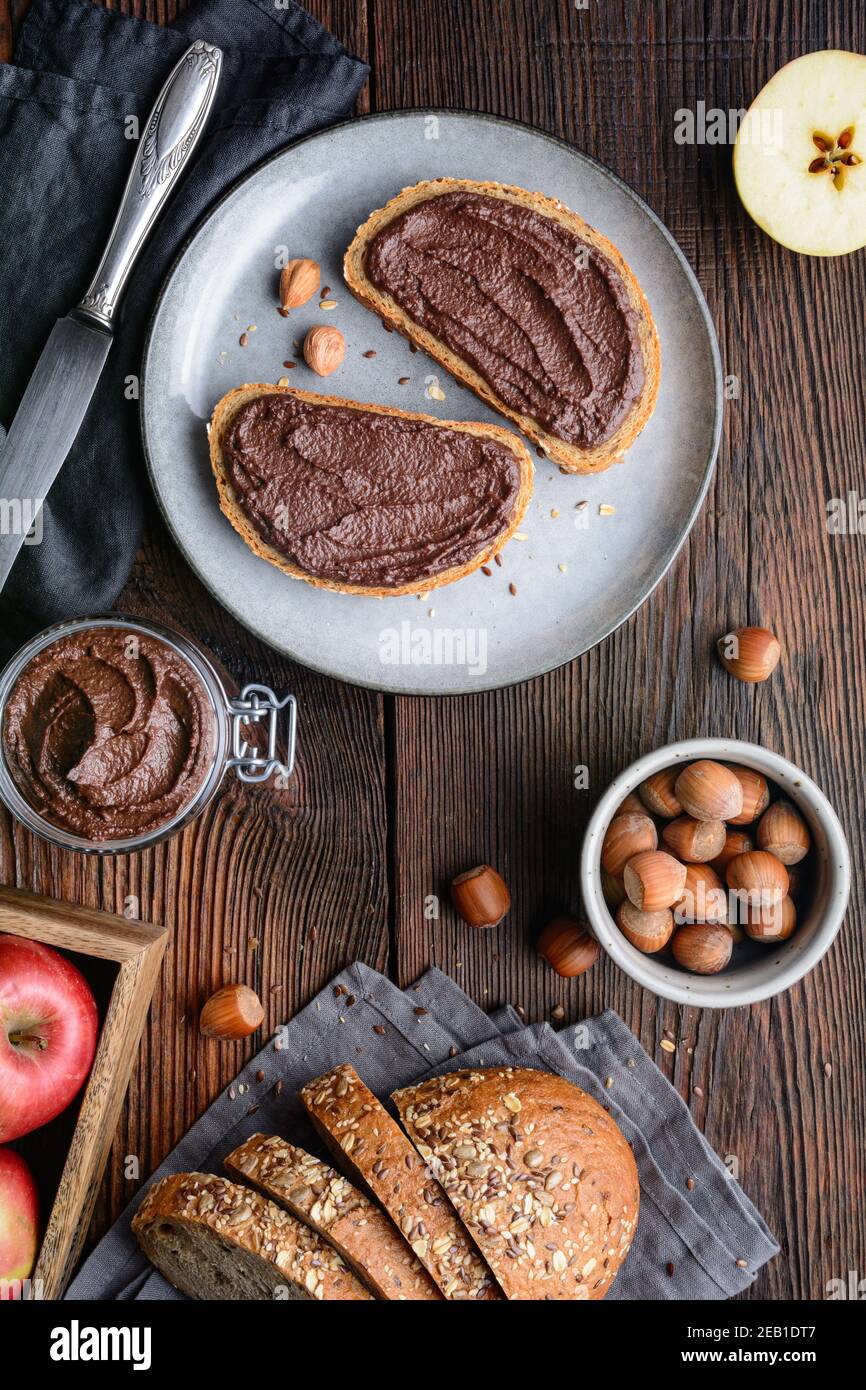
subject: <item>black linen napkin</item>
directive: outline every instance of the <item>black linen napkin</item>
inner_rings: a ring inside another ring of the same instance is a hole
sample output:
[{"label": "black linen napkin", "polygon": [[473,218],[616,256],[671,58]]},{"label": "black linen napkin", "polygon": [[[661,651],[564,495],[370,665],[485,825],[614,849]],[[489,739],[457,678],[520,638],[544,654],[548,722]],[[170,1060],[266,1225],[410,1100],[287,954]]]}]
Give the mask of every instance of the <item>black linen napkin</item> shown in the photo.
[{"label": "black linen napkin", "polygon": [[[120,327],[82,429],[43,507],[41,543],[23,547],[0,597],[0,662],[28,636],[54,620],[110,608],[126,580],[142,531],[143,473],[139,429],[138,376],[146,327],[165,275],[186,239],[206,209],[251,167],[301,135],[349,116],[369,70],[292,0],[198,0],[167,29],[111,12],[86,0],[34,0],[17,38],[13,64],[0,67],[0,426],[9,425],[54,322],[76,303],[88,286],[108,237],[136,148],[131,132],[140,130],[168,73],[194,38],[220,46],[225,56],[216,103],[193,164],[153,232],[127,288]],[[3,493],[0,441],[0,498]]]}]

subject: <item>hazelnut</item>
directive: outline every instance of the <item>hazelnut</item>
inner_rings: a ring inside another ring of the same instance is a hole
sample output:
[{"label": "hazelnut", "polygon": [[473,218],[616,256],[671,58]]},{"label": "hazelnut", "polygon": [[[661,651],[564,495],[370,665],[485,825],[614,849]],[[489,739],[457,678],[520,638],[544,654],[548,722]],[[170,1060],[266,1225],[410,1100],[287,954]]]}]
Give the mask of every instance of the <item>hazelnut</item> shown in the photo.
[{"label": "hazelnut", "polygon": [[257,994],[246,985],[232,984],[219,989],[207,1000],[201,1011],[199,1022],[200,1031],[204,1036],[224,1040],[237,1040],[248,1036],[259,1028],[264,1018],[264,1010]]},{"label": "hazelnut", "polygon": [[627,896],[634,906],[645,912],[655,912],[671,906],[680,898],[685,884],[686,867],[664,851],[650,850],[638,854],[624,867],[624,884]]},{"label": "hazelnut", "polygon": [[632,791],[626,797],[616,811],[614,818],[629,814],[646,815],[646,808],[636,792]]},{"label": "hazelnut", "polygon": [[642,851],[656,849],[658,841],[655,823],[643,812],[639,814],[618,815],[611,821],[604,838],[601,853],[601,863],[606,872],[620,878],[628,861]]},{"label": "hazelnut", "polygon": [[302,306],[311,299],[319,287],[321,274],[319,265],[311,259],[300,258],[289,261],[281,271],[279,286],[280,307],[285,311]]},{"label": "hazelnut", "polygon": [[767,680],[778,664],[781,654],[780,642],[769,629],[757,627],[744,627],[728,633],[718,639],[717,648],[722,664],[731,675],[746,683],[759,683]]},{"label": "hazelnut", "polygon": [[742,765],[724,764],[739,780],[743,789],[743,808],[739,814],[727,818],[732,825],[741,825],[750,824],[760,816],[769,804],[770,793],[768,781],[758,772]]},{"label": "hazelnut", "polygon": [[667,908],[654,912],[641,912],[627,898],[619,906],[616,917],[618,927],[629,942],[637,949],[644,953],[650,954],[660,951],[667,943],[673,931],[674,924],[672,912]]},{"label": "hazelnut", "polygon": [[682,895],[673,908],[676,923],[704,923],[723,924],[727,922],[728,910],[727,893],[722,881],[709,864],[696,863],[687,865],[685,883]]},{"label": "hazelnut", "polygon": [[676,780],[675,789],[677,797],[688,814],[699,820],[731,820],[742,812],[744,799],[742,785],[733,771],[722,764],[709,760],[699,760],[683,769]]},{"label": "hazelnut", "polygon": [[560,976],[567,978],[577,977],[590,968],[598,958],[600,948],[587,926],[574,918],[564,916],[553,919],[542,931],[537,942],[537,950]]},{"label": "hazelnut", "polygon": [[752,838],[742,830],[729,828],[726,832],[725,842],[721,852],[711,861],[711,866],[719,875],[724,876],[728,863],[738,855],[750,852],[756,847]]},{"label": "hazelnut", "polygon": [[779,902],[788,895],[789,877],[785,865],[769,852],[757,850],[734,857],[726,868],[726,880],[737,901],[737,920],[744,923],[744,918],[759,908],[768,908]]},{"label": "hazelnut", "polygon": [[757,827],[757,843],[760,849],[768,851],[787,866],[799,863],[809,851],[811,842],[809,830],[804,819],[793,805],[788,800],[779,800],[767,809]]},{"label": "hazelnut", "polygon": [[760,907],[753,911],[749,911],[743,924],[746,934],[752,939],[770,944],[788,939],[796,929],[797,917],[796,908],[790,896],[768,907]]},{"label": "hazelnut", "polygon": [[665,844],[676,857],[688,863],[702,863],[714,859],[721,853],[725,843],[726,831],[725,823],[720,820],[700,821],[686,814],[665,825],[662,831],[662,838]]},{"label": "hazelnut", "polygon": [[787,865],[789,877],[789,885],[788,894],[792,899],[796,903],[802,892],[805,879],[805,875],[804,871],[807,866],[793,865]]},{"label": "hazelnut", "polygon": [[726,926],[707,924],[682,926],[675,934],[672,941],[673,957],[685,970],[703,975],[719,973],[729,963],[733,947],[733,938]]},{"label": "hazelnut", "polygon": [[345,339],[339,329],[325,325],[318,325],[311,328],[306,336],[303,347],[303,355],[309,367],[321,377],[327,377],[337,369],[344,359],[346,350]]},{"label": "hazelnut", "polygon": [[675,784],[681,770],[680,766],[675,765],[656,772],[640,786],[638,794],[645,807],[653,814],[666,818],[670,818],[680,815],[684,809],[675,795]]},{"label": "hazelnut", "polygon": [[609,875],[603,867],[600,874],[602,891],[607,905],[615,909],[626,897],[625,890],[622,878]]},{"label": "hazelnut", "polygon": [[451,895],[454,908],[460,918],[470,926],[478,928],[488,928],[498,925],[511,908],[511,898],[508,888],[501,876],[487,864],[475,867],[456,876],[451,883]]},{"label": "hazelnut", "polygon": [[734,943],[739,944],[746,940],[746,933],[737,921],[728,920],[724,924],[731,935]]}]

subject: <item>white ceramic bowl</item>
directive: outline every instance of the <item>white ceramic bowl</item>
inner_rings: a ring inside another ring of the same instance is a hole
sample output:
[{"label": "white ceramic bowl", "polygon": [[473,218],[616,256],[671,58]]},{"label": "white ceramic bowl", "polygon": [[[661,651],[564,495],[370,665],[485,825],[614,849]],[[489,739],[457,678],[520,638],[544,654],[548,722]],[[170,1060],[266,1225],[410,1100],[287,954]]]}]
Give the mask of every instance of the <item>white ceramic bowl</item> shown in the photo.
[{"label": "white ceramic bowl", "polygon": [[[745,1005],[772,997],[791,986],[813,968],[829,948],[842,924],[850,892],[850,853],[839,819],[819,787],[793,764],[772,751],[750,743],[725,739],[695,739],[667,745],[632,764],[615,779],[595,808],[585,835],[580,860],[581,891],[587,918],[602,947],[630,977],[660,997],[681,1003],[717,1009]],[[619,931],[606,904],[601,888],[600,853],[607,827],[623,800],[652,774],[671,765],[703,758],[738,763],[757,770],[777,785],[807,819],[813,842],[810,859],[814,866],[814,883],[811,898],[794,934],[787,941],[771,945],[749,941],[735,946],[730,965],[717,976],[701,976],[685,971],[670,958],[659,959],[636,950]]]}]

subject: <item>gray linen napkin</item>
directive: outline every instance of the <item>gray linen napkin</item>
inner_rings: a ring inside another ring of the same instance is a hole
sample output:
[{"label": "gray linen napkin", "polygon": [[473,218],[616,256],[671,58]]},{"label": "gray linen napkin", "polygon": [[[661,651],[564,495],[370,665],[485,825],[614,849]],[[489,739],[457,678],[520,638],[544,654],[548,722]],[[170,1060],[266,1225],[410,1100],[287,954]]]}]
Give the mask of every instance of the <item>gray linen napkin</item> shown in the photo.
[{"label": "gray linen napkin", "polygon": [[[721,1300],[742,1291],[779,1248],[760,1216],[695,1127],[687,1107],[620,1019],[611,1011],[556,1033],[546,1024],[526,1027],[510,1006],[486,1016],[450,978],[433,968],[406,992],[358,962],[344,971],[270,1041],[205,1113],[155,1173],[152,1181],[172,1172],[195,1169],[219,1171],[223,1157],[253,1132],[276,1132],[327,1158],[307,1121],[296,1093],[307,1081],[340,1063],[350,1062],[379,1098],[425,1075],[467,1066],[517,1065],[553,1071],[577,1083],[609,1109],[633,1147],[641,1175],[641,1212],[635,1243],[608,1299],[634,1300]],[[145,1260],[129,1227],[144,1188],[84,1264],[66,1293],[67,1300],[169,1300],[182,1298]]]}]

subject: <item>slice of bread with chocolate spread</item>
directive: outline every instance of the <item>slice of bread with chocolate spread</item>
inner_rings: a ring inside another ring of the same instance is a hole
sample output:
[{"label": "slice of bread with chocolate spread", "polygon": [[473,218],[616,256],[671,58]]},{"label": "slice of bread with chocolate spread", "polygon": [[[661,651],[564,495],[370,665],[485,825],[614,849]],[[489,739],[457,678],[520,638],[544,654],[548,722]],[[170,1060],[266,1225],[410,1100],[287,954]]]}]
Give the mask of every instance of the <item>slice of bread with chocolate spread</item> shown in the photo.
[{"label": "slice of bread with chocolate spread", "polygon": [[509,419],[569,473],[600,472],[624,456],[650,418],[655,406],[660,380],[660,343],[645,294],[616,246],[561,203],[543,195],[500,183],[445,178],[408,187],[366,219],[345,254],[344,276],[354,295]]},{"label": "slice of bread with chocolate spread", "polygon": [[533,465],[526,446],[511,431],[497,425],[439,420],[433,416],[265,384],[248,384],[231,391],[218,402],[209,427],[210,455],[222,512],[254,552],[293,577],[320,588],[377,597],[420,593],[458,580],[489,561],[517,531],[532,494]]}]

